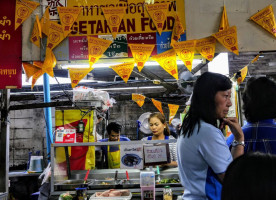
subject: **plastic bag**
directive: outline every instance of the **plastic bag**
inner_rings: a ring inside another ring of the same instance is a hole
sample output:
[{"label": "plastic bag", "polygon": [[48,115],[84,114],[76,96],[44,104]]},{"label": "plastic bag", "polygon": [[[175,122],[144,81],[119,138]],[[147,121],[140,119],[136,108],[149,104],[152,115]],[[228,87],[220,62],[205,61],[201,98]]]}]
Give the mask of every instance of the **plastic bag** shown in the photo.
[{"label": "plastic bag", "polygon": [[50,182],[49,179],[51,175],[51,164],[50,162],[46,168],[45,168],[43,172],[39,177],[39,179],[42,179],[43,176],[43,179],[41,185],[42,185],[47,182],[47,183]]}]

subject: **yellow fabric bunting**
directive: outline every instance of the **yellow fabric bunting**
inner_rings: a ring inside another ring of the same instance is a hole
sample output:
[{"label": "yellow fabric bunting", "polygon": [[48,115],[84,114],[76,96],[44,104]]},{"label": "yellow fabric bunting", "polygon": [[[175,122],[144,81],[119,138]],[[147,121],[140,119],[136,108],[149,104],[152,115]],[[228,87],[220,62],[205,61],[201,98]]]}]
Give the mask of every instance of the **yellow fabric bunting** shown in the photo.
[{"label": "yellow fabric bunting", "polygon": [[239,55],[238,44],[237,33],[236,26],[233,26],[228,29],[218,32],[212,35],[213,36],[225,47],[229,50],[237,55]]},{"label": "yellow fabric bunting", "polygon": [[112,42],[113,41],[98,38],[91,36],[87,36],[88,44],[88,48],[89,62],[90,68],[97,62],[107,49],[110,45]]},{"label": "yellow fabric bunting", "polygon": [[30,41],[36,45],[36,46],[40,48],[40,38],[42,37],[41,35],[41,31],[40,24],[37,14],[36,17],[36,22],[35,20],[31,36]]},{"label": "yellow fabric bunting", "polygon": [[159,111],[160,113],[164,114],[162,108],[162,103],[161,102],[156,100],[152,98],[153,99],[151,99],[154,105]]},{"label": "yellow fabric bunting", "polygon": [[145,97],[144,95],[132,93],[132,100],[136,102],[140,108],[141,107],[144,105]]},{"label": "yellow fabric bunting", "polygon": [[69,73],[71,81],[71,84],[72,88],[76,87],[81,80],[93,69],[90,68],[69,68]]},{"label": "yellow fabric bunting", "polygon": [[220,24],[219,31],[221,31],[225,30],[229,28],[229,24],[226,10],[225,5],[223,8],[223,11]]},{"label": "yellow fabric bunting", "polygon": [[33,65],[41,69],[43,68],[43,63],[45,62],[39,61],[33,61]]},{"label": "yellow fabric bunting", "polygon": [[250,62],[252,63],[256,62],[259,58],[260,54],[259,54]]},{"label": "yellow fabric bunting", "polygon": [[49,33],[47,40],[47,47],[46,51],[51,50],[52,50],[65,38],[63,33],[63,29],[61,25],[55,22],[51,21],[50,20],[49,30],[48,35]]},{"label": "yellow fabric bunting", "polygon": [[26,80],[27,82],[30,78],[31,77],[37,72],[41,69],[31,64],[22,62],[24,63],[22,63],[24,71],[26,75]]},{"label": "yellow fabric bunting", "polygon": [[82,9],[83,8],[77,7],[57,7],[57,8],[59,15],[61,23],[63,28],[64,36],[65,37],[71,32],[71,28],[74,22],[75,22],[79,15]]},{"label": "yellow fabric bunting", "polygon": [[30,1],[26,0],[16,0],[15,20],[15,30],[28,18],[31,14],[40,4],[37,2]]},{"label": "yellow fabric bunting", "polygon": [[170,50],[164,52],[160,54],[153,56],[152,55],[152,59],[158,62],[162,68],[175,78],[177,81],[178,79],[178,70],[176,62],[176,53],[174,49],[170,49]]},{"label": "yellow fabric bunting", "polygon": [[31,90],[33,90],[33,88],[38,79],[45,73],[42,69],[40,69],[33,75],[32,79],[32,83]]},{"label": "yellow fabric bunting", "polygon": [[172,43],[177,42],[179,39],[181,35],[185,33],[185,30],[182,24],[178,15],[176,13],[175,18],[174,25],[172,33],[171,42]]},{"label": "yellow fabric bunting", "polygon": [[126,12],[126,8],[128,7],[102,7],[102,10],[104,14],[104,16],[108,24],[112,35],[114,39],[115,39],[119,29],[119,27],[124,16]]},{"label": "yellow fabric bunting", "polygon": [[49,7],[47,7],[40,21],[42,32],[43,33],[47,36],[48,36],[50,23],[50,20]]},{"label": "yellow fabric bunting", "polygon": [[196,41],[196,51],[200,53],[203,57],[210,61],[212,61],[214,57],[215,52],[216,40],[214,37],[211,36],[209,37],[197,40]]},{"label": "yellow fabric bunting", "polygon": [[171,124],[171,122],[176,114],[179,108],[179,105],[172,104],[168,104],[169,110],[170,111],[169,118],[169,124]]},{"label": "yellow fabric bunting", "polygon": [[133,70],[134,66],[134,62],[129,62],[131,63],[127,63],[116,65],[110,66],[110,68],[111,68],[123,79],[126,84]]},{"label": "yellow fabric bunting", "polygon": [[238,84],[242,83],[247,75],[248,70],[248,66],[246,66],[240,70],[241,74],[241,78],[240,76],[237,80]]},{"label": "yellow fabric bunting", "polygon": [[57,60],[56,62],[56,58],[52,50],[48,50],[50,51],[46,51],[46,54],[44,62],[42,68],[42,70],[48,74],[49,76],[54,77],[54,75],[53,68],[55,67]]},{"label": "yellow fabric bunting", "polygon": [[185,41],[179,42],[172,44],[172,45],[180,59],[183,61],[187,69],[190,71],[192,70],[192,63],[194,58],[195,46],[195,40],[188,40],[190,41]]},{"label": "yellow fabric bunting", "polygon": [[270,5],[255,14],[249,18],[259,25],[269,32],[275,37],[276,37],[276,27],[275,18],[272,5]]},{"label": "yellow fabric bunting", "polygon": [[132,53],[134,60],[140,73],[143,68],[146,61],[147,61],[151,54],[155,46],[154,44],[129,44],[130,49]]},{"label": "yellow fabric bunting", "polygon": [[145,5],[147,11],[149,15],[153,21],[157,30],[159,34],[160,35],[161,35],[163,28],[164,23],[167,18],[167,14],[169,5],[171,3],[160,3],[156,4],[151,4]]}]

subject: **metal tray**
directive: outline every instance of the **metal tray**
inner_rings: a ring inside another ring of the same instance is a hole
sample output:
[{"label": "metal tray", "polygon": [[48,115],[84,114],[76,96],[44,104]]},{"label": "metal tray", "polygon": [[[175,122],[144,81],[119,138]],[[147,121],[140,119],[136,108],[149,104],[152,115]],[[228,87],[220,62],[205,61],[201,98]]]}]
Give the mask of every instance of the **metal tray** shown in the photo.
[{"label": "metal tray", "polygon": [[117,185],[115,181],[116,180],[95,180],[91,181],[88,185],[88,188],[92,190],[95,189],[115,189]]},{"label": "metal tray", "polygon": [[[57,190],[62,191],[71,190],[75,190],[75,188],[77,188],[81,186],[84,182],[84,180],[82,179],[80,180],[68,180],[64,181],[54,184],[54,189]],[[89,185],[91,181],[92,180],[87,180],[87,184]]]},{"label": "metal tray", "polygon": [[140,188],[140,179],[131,179],[127,181],[128,180],[124,179],[120,181],[120,186],[121,184],[122,188],[126,189],[129,188]]}]

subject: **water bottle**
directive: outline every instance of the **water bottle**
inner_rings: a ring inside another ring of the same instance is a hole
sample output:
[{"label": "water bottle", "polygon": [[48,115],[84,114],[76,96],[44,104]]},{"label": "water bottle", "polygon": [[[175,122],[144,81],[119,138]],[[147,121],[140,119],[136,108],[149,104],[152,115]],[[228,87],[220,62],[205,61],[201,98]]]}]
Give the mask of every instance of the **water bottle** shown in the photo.
[{"label": "water bottle", "polygon": [[170,187],[171,186],[165,186],[163,190],[163,200],[172,200],[173,199],[172,190]]}]

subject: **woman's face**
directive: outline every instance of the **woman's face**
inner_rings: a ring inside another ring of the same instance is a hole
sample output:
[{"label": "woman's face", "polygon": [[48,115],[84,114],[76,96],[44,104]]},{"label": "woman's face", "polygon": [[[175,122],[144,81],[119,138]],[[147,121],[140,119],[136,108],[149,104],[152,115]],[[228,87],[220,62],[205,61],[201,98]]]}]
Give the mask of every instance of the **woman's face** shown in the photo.
[{"label": "woman's face", "polygon": [[150,130],[152,131],[153,135],[158,136],[164,134],[164,132],[165,124],[162,123],[159,118],[155,117],[151,117],[153,118],[150,118],[149,122]]},{"label": "woman's face", "polygon": [[229,110],[229,106],[230,108],[232,104],[231,101],[231,89],[224,91],[218,91],[215,96],[216,112],[216,117],[219,119],[225,118],[227,115]]}]

